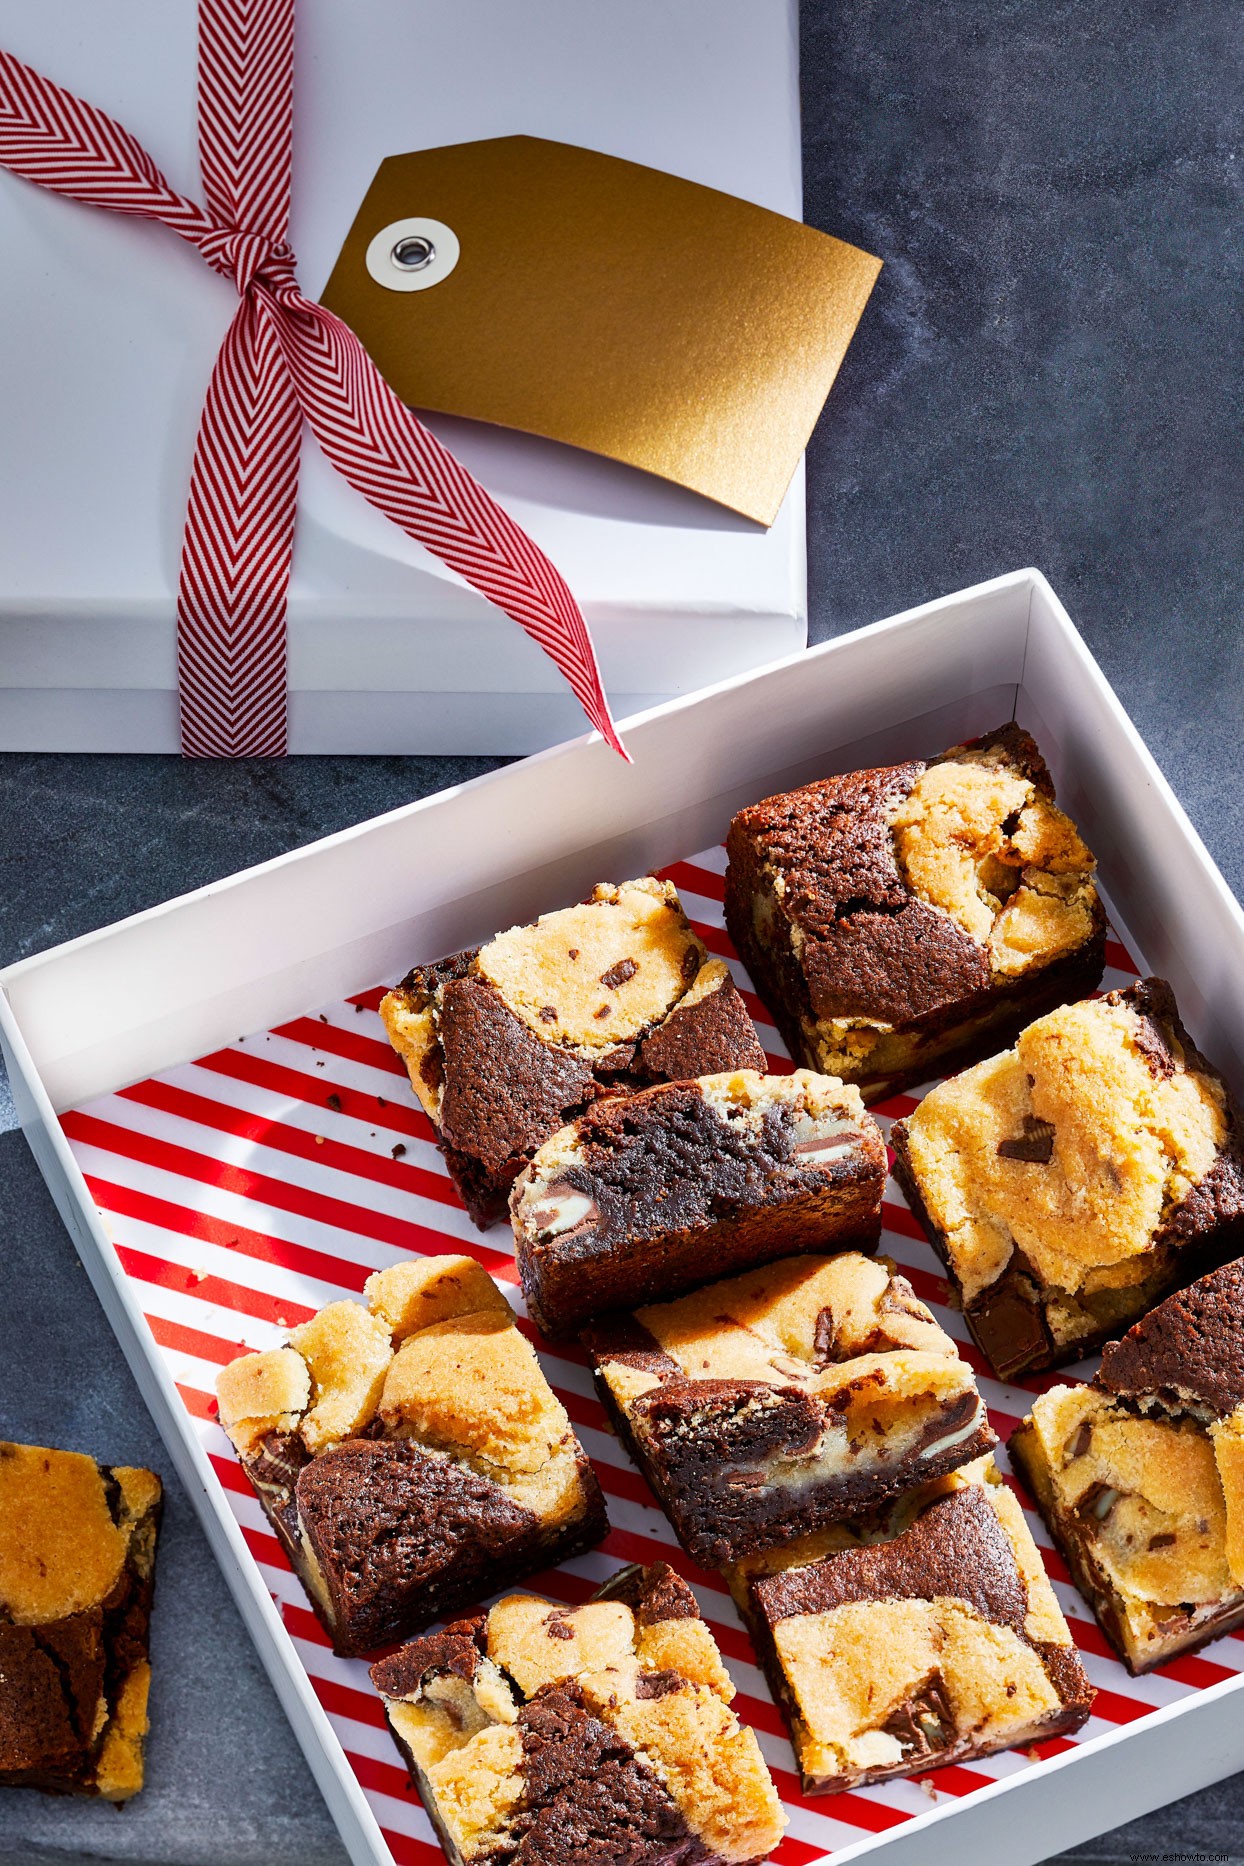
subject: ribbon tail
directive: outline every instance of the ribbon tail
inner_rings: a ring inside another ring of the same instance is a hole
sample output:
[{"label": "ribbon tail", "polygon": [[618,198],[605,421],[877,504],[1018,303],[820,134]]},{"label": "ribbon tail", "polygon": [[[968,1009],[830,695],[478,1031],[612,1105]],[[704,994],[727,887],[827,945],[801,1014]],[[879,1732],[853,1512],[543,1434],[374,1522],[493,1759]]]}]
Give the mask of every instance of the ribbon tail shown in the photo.
[{"label": "ribbon tail", "polygon": [[48,79],[7,52],[0,50],[0,165],[24,179],[82,203],[125,214],[156,219],[193,243],[213,229],[213,219],[201,208],[175,191],[136,139],[111,117]]},{"label": "ribbon tail", "polygon": [[366,499],[519,624],[557,664],[593,726],[624,759],[631,760],[614,726],[588,627],[569,588],[550,560],[394,394],[353,332],[334,315],[291,288],[276,295],[281,309],[274,323],[304,415],[330,462]]},{"label": "ribbon tail", "polygon": [[271,319],[256,292],[241,303],[217,359],[207,393],[196,445],[183,545],[178,602],[178,653],[182,751],[192,757],[282,756],[287,748],[286,640],[285,613],[291,565],[300,450],[301,410]]}]

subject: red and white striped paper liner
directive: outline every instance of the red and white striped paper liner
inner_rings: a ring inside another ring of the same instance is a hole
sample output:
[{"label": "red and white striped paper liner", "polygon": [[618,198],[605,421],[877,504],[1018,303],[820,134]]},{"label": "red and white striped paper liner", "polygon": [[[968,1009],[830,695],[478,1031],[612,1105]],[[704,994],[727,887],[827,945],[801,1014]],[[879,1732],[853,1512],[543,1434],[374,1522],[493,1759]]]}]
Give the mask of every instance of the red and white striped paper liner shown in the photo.
[{"label": "red and white striped paper liner", "polygon": [[[280,1345],[288,1329],[331,1300],[357,1295],[369,1273],[408,1256],[465,1250],[488,1269],[523,1316],[507,1231],[477,1232],[460,1207],[421,1111],[377,1017],[380,988],[256,1035],[64,1115],[63,1126],[148,1319],[155,1353],[164,1358],[302,1663],[399,1866],[437,1866],[441,1852],[394,1747],[364,1662],[334,1657],[215,1417],[214,1381],[218,1368],[241,1351]],[[691,1581],[739,1689],[735,1709],[755,1728],[789,1815],[788,1833],[772,1858],[782,1866],[805,1866],[901,1825],[946,1798],[962,1800],[986,1785],[1244,1670],[1244,1639],[1231,1635],[1138,1681],[1114,1658],[1032,1509],[1027,1515],[1097,1696],[1093,1715],[1080,1736],[895,1783],[817,1799],[802,1796],[782,1723],[721,1578],[691,1564],[605,1421],[581,1355],[536,1340],[541,1359],[602,1479],[614,1528],[600,1549],[532,1578],[530,1586],[562,1602],[581,1602],[621,1563],[664,1557]],[[1035,1392],[1067,1373],[1009,1386],[987,1376],[926,1241],[892,1182],[887,1190],[883,1244],[976,1370],[995,1427],[1005,1439]],[[723,929],[724,850],[715,848],[665,870],[709,950],[730,963],[776,1071],[792,1066]],[[1126,985],[1138,971],[1122,944],[1110,941],[1105,988]],[[884,1123],[916,1106],[914,1097],[897,1097],[873,1110]]]}]

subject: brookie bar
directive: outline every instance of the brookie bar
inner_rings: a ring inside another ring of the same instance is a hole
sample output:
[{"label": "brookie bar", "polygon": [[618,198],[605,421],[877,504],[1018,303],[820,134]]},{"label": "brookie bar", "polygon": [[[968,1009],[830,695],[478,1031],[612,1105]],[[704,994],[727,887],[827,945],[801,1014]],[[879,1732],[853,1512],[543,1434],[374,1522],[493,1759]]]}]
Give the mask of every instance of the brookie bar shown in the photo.
[{"label": "brookie bar", "polygon": [[1190,1041],[1167,984],[1153,978],[1096,1000],[1065,1006],[1030,1025],[1010,1049],[933,1088],[913,1115],[891,1128],[898,1181],[950,1273],[974,1337],[1001,1378],[1077,1360],[1128,1325],[1172,1288],[1244,1249],[1244,1137],[1240,1116],[1220,1077]]},{"label": "brookie bar", "polygon": [[453,1866],[759,1866],[780,1840],[785,1819],[757,1742],[728,1706],[735,1693],[689,1587],[663,1563],[650,1568],[623,1570],[592,1602],[571,1608],[530,1596],[510,1596],[482,1615],[416,1641],[371,1667],[393,1732]]},{"label": "brookie bar", "polygon": [[1093,1694],[1020,1508],[989,1461],[941,1481],[940,1494],[921,1493],[914,1519],[897,1534],[763,1572],[763,1560],[743,1578],[745,1609],[771,1687],[787,1718],[806,1793],[828,1793],[967,1761],[1078,1729],[1089,1715]]},{"label": "brookie bar", "polygon": [[1244,1623],[1244,1263],[1234,1261],[1168,1298],[1117,1342],[1107,1345],[1093,1386],[1054,1388],[1038,1397],[1010,1440],[1010,1448],[1079,1587],[1131,1672],[1139,1675]]},{"label": "brookie bar", "polygon": [[764,1052],[727,968],[707,955],[670,884],[646,877],[619,885],[599,884],[587,901],[499,934],[482,946],[412,970],[379,1007],[392,1045],[406,1063],[413,1089],[436,1127],[449,1170],[473,1220],[483,1227],[504,1215],[511,1183],[540,1145],[599,1096],[650,1084],[740,1068],[764,1070]]},{"label": "brookie bar", "polygon": [[847,1252],[834,1258],[798,1257],[717,1283],[675,1301],[591,1325],[582,1335],[605,1407],[688,1553],[706,1566],[720,1566],[857,1512],[982,1454],[997,1443],[969,1368],[903,1278],[885,1261]]},{"label": "brookie bar", "polygon": [[83,1454],[0,1441],[0,1784],[92,1796],[121,1803],[143,1787],[149,1682],[148,1633],[162,1492],[159,1477],[144,1468],[102,1466]]},{"label": "brookie bar", "polygon": [[564,1334],[597,1315],[673,1296],[726,1271],[742,1271],[802,1250],[875,1246],[880,1230],[880,1204],[887,1171],[885,1143],[854,1088],[804,1070],[781,1077],[742,1071],[656,1087],[599,1101],[543,1145],[513,1187],[511,1209],[522,1288],[533,1320],[549,1335]]},{"label": "brookie bar", "polygon": [[829,778],[743,809],[729,826],[725,910],[729,933],[796,1061],[859,1085],[867,1101],[947,1072],[1012,1036],[1022,1023],[1058,1003],[1089,993],[1101,980],[1106,923],[1093,880],[1094,861],[1068,817],[1056,807],[1049,773],[1031,737],[1013,724],[949,751],[929,765],[916,761]]},{"label": "brookie bar", "polygon": [[586,1551],[609,1529],[599,1484],[507,1303],[483,1270],[467,1257],[436,1257],[400,1263],[367,1279],[366,1305],[334,1302],[291,1333],[289,1346],[241,1357],[222,1370],[217,1382],[220,1418],[241,1457],[244,1469],[338,1653],[359,1654],[400,1638],[544,1566]]}]

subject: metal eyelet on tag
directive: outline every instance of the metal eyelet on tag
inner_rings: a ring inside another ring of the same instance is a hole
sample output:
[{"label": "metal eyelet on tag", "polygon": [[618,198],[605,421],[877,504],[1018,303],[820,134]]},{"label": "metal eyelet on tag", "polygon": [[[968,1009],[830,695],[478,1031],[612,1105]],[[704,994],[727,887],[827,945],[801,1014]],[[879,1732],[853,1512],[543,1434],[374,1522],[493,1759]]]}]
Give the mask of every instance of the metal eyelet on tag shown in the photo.
[{"label": "metal eyelet on tag", "polygon": [[438,284],[455,269],[460,255],[459,241],[451,228],[437,220],[425,217],[411,217],[391,223],[379,231],[368,244],[365,261],[370,276],[384,288],[398,292],[420,291]]}]

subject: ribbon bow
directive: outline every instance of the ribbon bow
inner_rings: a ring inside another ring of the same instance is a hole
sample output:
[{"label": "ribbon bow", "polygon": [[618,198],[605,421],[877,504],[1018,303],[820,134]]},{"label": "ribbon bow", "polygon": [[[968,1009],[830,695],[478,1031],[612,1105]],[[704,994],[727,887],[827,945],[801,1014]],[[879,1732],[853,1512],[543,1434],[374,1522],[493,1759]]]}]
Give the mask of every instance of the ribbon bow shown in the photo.
[{"label": "ribbon bow", "polygon": [[560,667],[594,727],[625,757],[611,718],[587,626],[566,583],[544,554],[392,392],[349,327],[299,291],[288,234],[291,190],[294,0],[200,0],[198,102],[200,160],[206,208],[176,193],[140,145],[115,121],[0,50],[0,167],[81,203],[158,220],[198,249],[209,265],[235,282],[242,301],[222,345],[208,386],[192,467],[178,595],[178,660],[182,750],[192,756],[282,755],[287,748],[285,615],[295,521],[301,424],[305,418],[330,461],[357,491],[524,628]]}]

